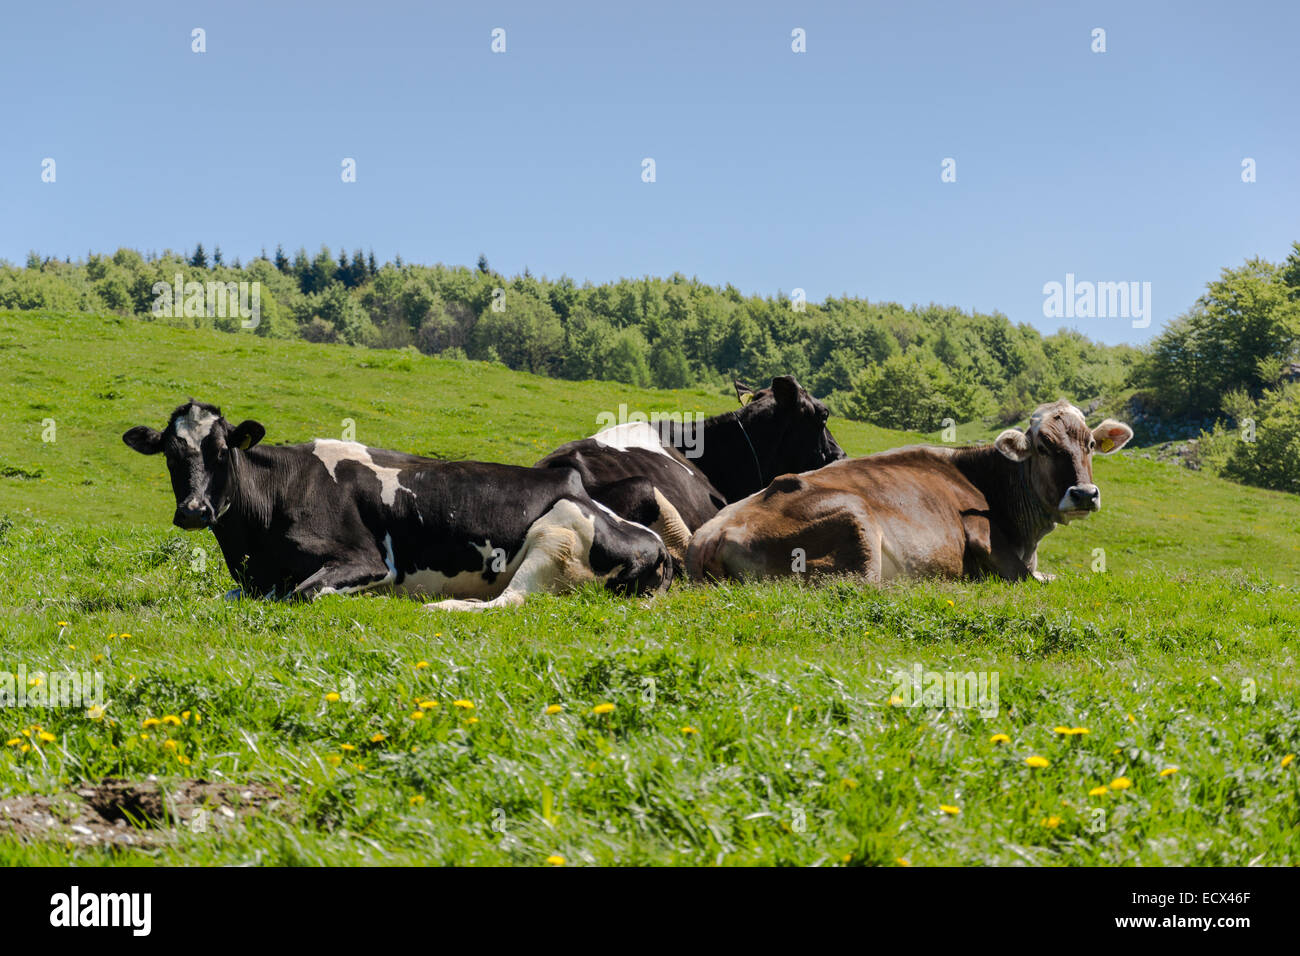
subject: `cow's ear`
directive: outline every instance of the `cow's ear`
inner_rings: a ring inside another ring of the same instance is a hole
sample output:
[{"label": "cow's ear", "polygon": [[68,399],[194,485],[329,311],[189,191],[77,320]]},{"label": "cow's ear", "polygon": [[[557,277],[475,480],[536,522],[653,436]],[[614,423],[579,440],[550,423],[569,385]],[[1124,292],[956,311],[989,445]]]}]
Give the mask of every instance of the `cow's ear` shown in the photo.
[{"label": "cow's ear", "polygon": [[[750,399],[752,399],[755,390],[752,386],[748,385],[737,379],[733,381],[738,402],[743,405]],[[745,398],[748,394],[749,399]]]},{"label": "cow's ear", "polygon": [[230,447],[246,450],[261,441],[265,434],[265,427],[255,420],[244,420],[231,433],[228,443]]},{"label": "cow's ear", "polygon": [[798,400],[800,388],[796,380],[790,375],[774,377],[770,386],[779,405],[795,404]]},{"label": "cow's ear", "polygon": [[1030,457],[1031,449],[1029,438],[1025,432],[1012,428],[1004,431],[998,436],[994,443],[998,451],[1006,457],[1017,462],[1026,460]]},{"label": "cow's ear", "polygon": [[1095,454],[1110,454],[1120,449],[1132,439],[1134,432],[1128,425],[1112,419],[1106,419],[1092,431],[1093,437],[1096,442]]},{"label": "cow's ear", "polygon": [[139,453],[149,455],[156,454],[162,451],[163,436],[159,431],[147,426],[136,426],[124,433],[122,439],[126,445]]}]

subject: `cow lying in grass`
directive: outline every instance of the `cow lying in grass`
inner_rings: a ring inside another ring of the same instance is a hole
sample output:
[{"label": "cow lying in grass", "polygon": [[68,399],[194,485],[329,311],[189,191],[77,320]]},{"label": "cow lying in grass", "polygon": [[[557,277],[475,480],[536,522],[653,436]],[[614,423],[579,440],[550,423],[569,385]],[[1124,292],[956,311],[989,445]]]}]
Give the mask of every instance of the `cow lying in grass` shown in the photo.
[{"label": "cow lying in grass", "polygon": [[1128,426],[1109,419],[1089,431],[1082,413],[1064,400],[1038,407],[1026,430],[1007,429],[989,446],[957,448],[914,446],[832,464],[812,473],[779,477],[762,491],[724,509],[693,536],[686,563],[691,577],[740,578],[840,572],[859,573],[875,584],[902,576],[997,576],[1014,581],[1029,577],[1048,580],[1037,568],[1037,545],[1052,528],[1100,509],[1100,493],[1092,478],[1092,454],[1109,454],[1124,446],[1134,434]]},{"label": "cow lying in grass", "polygon": [[140,425],[122,435],[126,445],[144,454],[164,453],[176,498],[175,525],[187,529],[211,528],[242,595],[309,599],[322,594],[393,588],[415,595],[450,598],[425,607],[468,610],[521,604],[530,592],[555,592],[592,579],[619,593],[642,594],[667,589],[673,568],[660,537],[641,525],[622,519],[589,498],[576,471],[435,460],[333,440],[275,447],[259,446],[266,429],[254,420],[231,426],[216,407],[192,400],[173,411],[163,432]]},{"label": "cow lying in grass", "polygon": [[589,438],[567,443],[538,462],[537,467],[577,469],[589,494],[623,517],[650,527],[662,536],[678,570],[682,570],[691,534],[726,505],[757,491],[778,475],[813,470],[846,456],[825,425],[830,411],[789,376],[779,376],[766,388],[757,390],[736,381],[737,398],[746,401],[741,408],[700,422],[663,419],[650,423],[636,422],[610,427]]}]

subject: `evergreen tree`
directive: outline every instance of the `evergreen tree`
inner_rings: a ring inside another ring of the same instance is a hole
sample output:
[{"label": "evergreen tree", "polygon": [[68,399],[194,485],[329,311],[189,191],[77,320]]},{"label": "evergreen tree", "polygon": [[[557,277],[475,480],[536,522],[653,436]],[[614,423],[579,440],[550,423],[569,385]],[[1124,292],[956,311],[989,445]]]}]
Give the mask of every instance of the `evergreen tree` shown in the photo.
[{"label": "evergreen tree", "polygon": [[290,269],[290,262],[283,249],[282,245],[277,244],[274,262],[275,267],[279,272],[287,274]]},{"label": "evergreen tree", "polygon": [[198,243],[193,254],[188,262],[192,267],[205,269],[209,267],[206,254],[201,243]]}]

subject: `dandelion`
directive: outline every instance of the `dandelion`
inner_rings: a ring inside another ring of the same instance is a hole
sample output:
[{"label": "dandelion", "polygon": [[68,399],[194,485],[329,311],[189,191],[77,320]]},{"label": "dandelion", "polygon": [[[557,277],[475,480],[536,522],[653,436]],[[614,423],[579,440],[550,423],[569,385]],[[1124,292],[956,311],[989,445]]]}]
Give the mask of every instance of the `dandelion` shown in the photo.
[{"label": "dandelion", "polygon": [[565,857],[558,855],[551,855],[546,858],[546,863],[552,866],[561,866],[565,865]]},{"label": "dandelion", "polygon": [[910,867],[911,863],[907,858],[902,857],[898,857],[895,861],[898,866],[903,867]]},{"label": "dandelion", "polygon": [[422,660],[415,664],[415,669],[425,669],[429,667],[429,662]]},{"label": "dandelion", "polygon": [[336,702],[341,699],[340,694],[336,692],[330,692],[325,695],[325,700],[329,702]]},{"label": "dandelion", "polygon": [[6,741],[5,746],[16,746],[22,743],[22,737],[16,737],[10,739]]},{"label": "dandelion", "polygon": [[681,728],[681,732],[685,735],[690,735],[698,733],[697,729],[692,726],[687,725]]},{"label": "dandelion", "polygon": [[471,701],[464,699],[460,699],[453,701],[453,706],[467,710],[473,710],[475,706]]},{"label": "dandelion", "polygon": [[159,726],[161,723],[160,719],[150,717],[144,720],[141,725],[143,728],[147,728]]},{"label": "dandelion", "polygon": [[1295,754],[1288,754],[1282,758],[1281,767],[1284,768],[1288,766],[1293,762],[1295,758]]},{"label": "dandelion", "polygon": [[340,750],[346,752],[351,752],[356,750],[356,747],[353,745],[347,743],[340,745]]},{"label": "dandelion", "polygon": [[1010,743],[1010,737],[1002,732],[994,735],[990,738],[990,743],[995,745],[999,744]]},{"label": "dandelion", "polygon": [[417,794],[409,797],[409,803],[413,808],[424,804],[426,799],[424,795]]},{"label": "dandelion", "polygon": [[99,720],[104,717],[106,710],[106,705],[94,705],[86,711],[86,717],[92,720]]},{"label": "dandelion", "polygon": [[187,710],[182,712],[181,716],[182,720],[187,721],[191,718],[191,711]]},{"label": "dandelion", "polygon": [[181,764],[187,766],[191,764],[191,759],[187,756],[183,754],[177,754],[177,761]]},{"label": "dandelion", "polygon": [[148,741],[150,739],[150,735],[142,732],[139,736],[140,740],[144,741]]},{"label": "dandelion", "polygon": [[1113,790],[1124,790],[1130,788],[1132,784],[1131,780],[1129,778],[1121,776],[1116,778],[1110,782],[1109,787]]},{"label": "dandelion", "polygon": [[57,739],[55,735],[46,731],[42,731],[37,735],[41,741],[48,742],[53,742]]},{"label": "dandelion", "polygon": [[842,781],[842,785],[847,789],[853,790],[857,788],[859,784],[857,780],[853,778],[846,778]]},{"label": "dandelion", "polygon": [[175,740],[169,740],[171,739],[165,741],[163,745],[164,749],[170,750],[174,750],[177,748],[177,744]]},{"label": "dandelion", "polygon": [[65,628],[69,626],[69,622],[65,621],[60,621],[56,623],[60,628]]},{"label": "dandelion", "polygon": [[1025,759],[1025,763],[1030,767],[1039,769],[1048,767],[1051,763],[1048,759],[1039,755],[1033,755]]},{"label": "dandelion", "polygon": [[950,599],[946,601],[947,606],[951,607],[955,607],[955,602]]},{"label": "dandelion", "polygon": [[1101,785],[1091,789],[1088,794],[1088,795],[1093,797],[1102,796],[1109,792],[1109,788],[1105,785]]},{"label": "dandelion", "polygon": [[342,760],[340,755],[334,754],[336,755],[330,755],[326,757],[327,762],[334,766],[339,766]]},{"label": "dandelion", "polygon": [[555,715],[560,713],[564,710],[563,705],[559,704],[551,704],[545,708],[545,714],[550,715]]},{"label": "dandelion", "polygon": [[386,735],[381,732],[376,732],[370,739],[370,743],[378,743],[382,742],[386,739]]},{"label": "dandelion", "polygon": [[475,717],[469,717],[466,722],[469,725],[473,725],[479,723],[479,718]]},{"label": "dandelion", "polygon": [[1130,713],[1126,713],[1126,720],[1132,724],[1136,724],[1136,718]]},{"label": "dandelion", "polygon": [[1159,777],[1167,777],[1177,773],[1179,769],[1177,766],[1170,766],[1160,771]]},{"label": "dandelion", "polygon": [[894,695],[889,698],[889,705],[895,707],[902,706],[904,702],[903,698],[898,695]]},{"label": "dandelion", "polygon": [[68,644],[67,646],[69,650],[76,651],[77,649],[77,645],[73,644]]},{"label": "dandelion", "polygon": [[425,716],[424,712],[420,710],[416,710],[409,715],[409,719],[414,720],[422,720]]},{"label": "dandelion", "polygon": [[615,704],[606,702],[599,704],[593,708],[592,714],[601,715],[611,713],[615,708]]},{"label": "dandelion", "polygon": [[960,807],[952,805],[940,805],[939,808],[941,812],[951,815],[958,815],[961,811]]},{"label": "dandelion", "polygon": [[128,632],[124,632],[119,635],[121,639],[126,640],[124,639],[129,639],[132,635]]},{"label": "dandelion", "polygon": [[43,679],[36,677],[31,677],[28,682],[28,686],[34,687],[39,686],[43,683]]},{"label": "dandelion", "polygon": [[180,718],[175,715],[165,715],[162,719],[162,723],[170,724],[174,726],[180,726],[182,722]]},{"label": "dandelion", "polygon": [[422,710],[428,710],[439,706],[439,702],[434,700],[430,700],[428,701],[423,701],[418,703],[418,708]]},{"label": "dandelion", "polygon": [[1053,829],[1059,826],[1062,822],[1062,818],[1053,815],[1042,819],[1040,822],[1041,825],[1047,828]]}]

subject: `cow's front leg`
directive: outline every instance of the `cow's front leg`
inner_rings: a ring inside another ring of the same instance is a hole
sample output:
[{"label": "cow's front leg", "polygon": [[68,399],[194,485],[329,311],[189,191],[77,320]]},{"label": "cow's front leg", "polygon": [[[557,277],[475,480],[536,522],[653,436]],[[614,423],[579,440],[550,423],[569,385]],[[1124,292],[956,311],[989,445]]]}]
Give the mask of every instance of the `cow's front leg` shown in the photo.
[{"label": "cow's front leg", "polygon": [[381,563],[358,562],[346,564],[327,564],[296,586],[288,596],[287,600],[313,600],[317,597],[333,593],[350,594],[393,583],[395,576],[393,570]]},{"label": "cow's front leg", "polygon": [[1036,568],[1036,550],[1027,562],[996,525],[992,524],[983,513],[963,515],[963,524],[966,537],[967,559],[964,563],[968,571],[991,573],[1011,582],[1021,581],[1030,576],[1037,578]]}]

